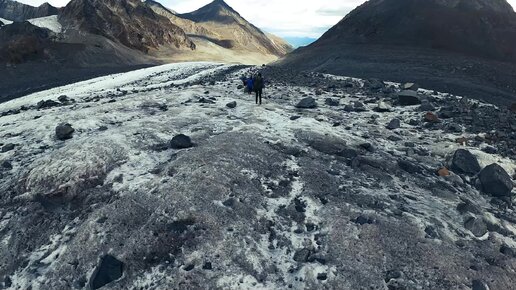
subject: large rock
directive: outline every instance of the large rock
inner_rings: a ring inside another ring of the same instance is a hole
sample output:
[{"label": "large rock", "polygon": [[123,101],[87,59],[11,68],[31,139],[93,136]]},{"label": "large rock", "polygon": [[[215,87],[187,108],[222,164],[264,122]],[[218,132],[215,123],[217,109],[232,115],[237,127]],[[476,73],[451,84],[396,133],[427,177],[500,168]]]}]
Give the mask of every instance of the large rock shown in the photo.
[{"label": "large rock", "polygon": [[490,165],[486,167],[480,172],[479,177],[482,187],[482,191],[490,195],[497,197],[503,197],[512,195],[513,184],[510,175],[499,165],[495,163]]},{"label": "large rock", "polygon": [[408,106],[417,105],[421,104],[421,101],[418,96],[417,92],[410,90],[405,90],[398,93],[398,104],[401,106]]},{"label": "large rock", "polygon": [[237,102],[235,101],[233,101],[225,105],[229,108],[236,108],[237,104]]},{"label": "large rock", "polygon": [[328,98],[325,100],[325,104],[329,106],[338,106],[340,105],[340,101],[341,100],[332,98]]},{"label": "large rock", "polygon": [[481,237],[485,235],[488,231],[487,227],[483,220],[482,219],[472,216],[467,218],[464,224],[464,227],[470,231],[471,233],[477,237]]},{"label": "large rock", "polygon": [[193,147],[193,144],[190,137],[186,135],[182,134],[176,135],[178,136],[173,137],[170,143],[171,148],[176,149],[184,149],[188,148]]},{"label": "large rock", "polygon": [[463,149],[458,149],[454,154],[452,158],[451,163],[450,169],[455,172],[468,175],[474,175],[478,173],[481,169],[480,165],[476,157],[472,153],[467,150]]},{"label": "large rock", "polygon": [[391,105],[383,101],[379,101],[377,106],[374,110],[377,112],[390,112],[392,109]]},{"label": "large rock", "polygon": [[1,150],[1,152],[5,153],[6,152],[13,150],[15,147],[15,145],[13,144],[7,144],[3,146]]},{"label": "large rock", "polygon": [[100,264],[93,274],[91,282],[91,289],[98,289],[112,282],[117,280],[122,277],[124,269],[124,264],[116,258],[110,255],[107,255],[101,258]]},{"label": "large rock", "polygon": [[75,130],[70,124],[64,123],[58,125],[55,130],[56,138],[60,140],[67,140],[72,138],[75,131]]},{"label": "large rock", "polygon": [[296,108],[305,109],[310,109],[317,108],[317,104],[315,99],[311,97],[309,97],[302,99],[296,106]]},{"label": "large rock", "polygon": [[418,85],[414,83],[406,83],[402,85],[402,89],[404,90],[408,90],[417,91],[419,89],[419,85]]},{"label": "large rock", "polygon": [[386,125],[387,129],[392,130],[397,129],[401,127],[401,122],[398,118],[394,118],[396,119],[391,120],[387,126]]}]

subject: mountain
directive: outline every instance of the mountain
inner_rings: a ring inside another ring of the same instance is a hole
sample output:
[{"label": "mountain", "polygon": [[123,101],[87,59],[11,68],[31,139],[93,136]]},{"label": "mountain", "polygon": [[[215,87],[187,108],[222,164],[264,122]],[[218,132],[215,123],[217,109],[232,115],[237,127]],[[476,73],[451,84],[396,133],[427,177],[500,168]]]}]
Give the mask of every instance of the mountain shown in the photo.
[{"label": "mountain", "polygon": [[506,0],[370,0],[355,9],[311,45],[297,50],[280,63],[304,70],[314,70],[363,77],[373,77],[403,82],[408,80],[420,83],[430,88],[478,97],[489,101],[506,102],[516,95],[516,67],[516,14]]},{"label": "mountain", "polygon": [[207,30],[207,29],[188,19],[180,17],[173,11],[165,7],[157,1],[148,0],[144,3],[153,10],[157,14],[167,18],[175,25],[179,27],[189,35],[197,35],[210,36],[213,34]]},{"label": "mountain", "polygon": [[224,43],[226,48],[241,51],[256,52],[276,56],[282,56],[291,51],[292,47],[282,40],[276,37],[274,41],[258,28],[247,21],[237,12],[222,0],[216,0],[193,12],[179,15],[182,18],[191,20],[211,33],[209,37],[221,43]]},{"label": "mountain", "polygon": [[77,29],[97,35],[101,35],[115,41],[119,42],[128,47],[147,52],[151,49],[158,49],[162,46],[171,46],[182,49],[195,49],[195,45],[186,35],[182,29],[172,23],[166,18],[156,14],[151,8],[147,6],[139,0],[72,0],[63,10],[60,14],[59,19],[63,24],[64,27]]},{"label": "mountain", "polygon": [[[21,97],[0,105],[1,148],[0,153],[0,288],[12,290],[173,290],[301,289],[306,290],[515,290],[516,281],[516,212],[514,208],[516,165],[516,115],[503,108],[427,90],[411,91],[412,100],[426,103],[407,107],[397,99],[402,85],[312,73],[298,74],[266,67],[271,82],[266,91],[271,96],[260,107],[237,87],[239,76],[248,74],[255,68],[215,63],[173,63],[94,79]],[[430,104],[434,115],[433,121],[428,120],[427,109]]]},{"label": "mountain", "polygon": [[372,0],[365,3],[350,13],[339,23],[321,37],[319,44],[338,42],[350,42],[388,44],[415,46],[451,51],[480,57],[512,61],[516,62],[516,16],[510,4],[505,0]]},{"label": "mountain", "polygon": [[35,7],[17,2],[12,0],[0,0],[0,18],[4,18],[8,20],[15,21],[23,21],[29,19],[49,16],[52,15],[57,15],[59,11],[58,8],[54,7],[48,3],[44,3],[38,7]]}]

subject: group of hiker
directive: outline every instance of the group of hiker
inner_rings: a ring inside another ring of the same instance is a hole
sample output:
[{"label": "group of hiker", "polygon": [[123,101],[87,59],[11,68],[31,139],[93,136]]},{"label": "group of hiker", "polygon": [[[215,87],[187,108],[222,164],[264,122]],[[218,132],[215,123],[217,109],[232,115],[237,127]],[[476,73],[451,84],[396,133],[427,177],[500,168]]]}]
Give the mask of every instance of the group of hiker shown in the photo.
[{"label": "group of hiker", "polygon": [[251,94],[255,91],[256,97],[256,104],[262,104],[262,97],[264,86],[264,81],[263,77],[261,73],[257,73],[257,74],[249,76],[249,77],[244,76],[243,75],[241,79],[243,83],[245,91],[249,94]]}]

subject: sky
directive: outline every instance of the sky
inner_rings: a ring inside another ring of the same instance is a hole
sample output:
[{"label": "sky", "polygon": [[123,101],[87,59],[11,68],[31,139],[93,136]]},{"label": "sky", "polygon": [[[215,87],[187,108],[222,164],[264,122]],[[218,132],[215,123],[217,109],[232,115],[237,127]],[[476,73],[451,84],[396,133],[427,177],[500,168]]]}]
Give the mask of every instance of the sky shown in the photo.
[{"label": "sky", "polygon": [[[258,27],[265,31],[270,32],[282,37],[301,37],[318,38],[331,27],[337,23],[348,13],[357,6],[366,1],[364,0],[251,0],[226,0],[227,3],[237,11],[246,19]],[[180,13],[186,13],[197,9],[211,2],[213,0],[156,0],[166,6]],[[46,2],[58,7],[65,6],[68,0],[19,0],[17,1],[36,6]],[[516,8],[516,0],[509,0],[512,6]]]}]

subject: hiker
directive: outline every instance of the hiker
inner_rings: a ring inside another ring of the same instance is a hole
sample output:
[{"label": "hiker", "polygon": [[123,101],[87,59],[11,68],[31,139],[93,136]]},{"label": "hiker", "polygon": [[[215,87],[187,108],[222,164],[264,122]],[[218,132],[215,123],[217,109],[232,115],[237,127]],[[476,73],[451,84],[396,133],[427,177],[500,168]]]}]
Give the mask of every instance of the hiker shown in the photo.
[{"label": "hiker", "polygon": [[254,86],[254,81],[251,75],[247,80],[246,84],[247,86],[247,90],[249,94],[252,94]]},{"label": "hiker", "polygon": [[254,80],[254,90],[256,94],[256,104],[262,104],[262,96],[264,85],[264,81],[261,73],[258,73]]}]

